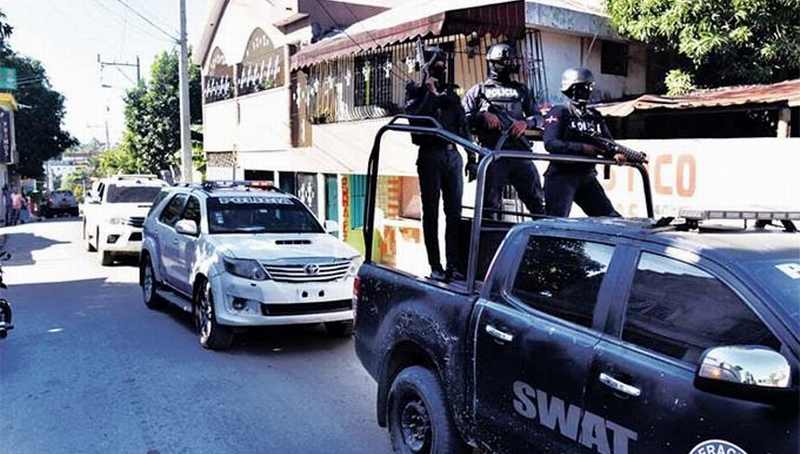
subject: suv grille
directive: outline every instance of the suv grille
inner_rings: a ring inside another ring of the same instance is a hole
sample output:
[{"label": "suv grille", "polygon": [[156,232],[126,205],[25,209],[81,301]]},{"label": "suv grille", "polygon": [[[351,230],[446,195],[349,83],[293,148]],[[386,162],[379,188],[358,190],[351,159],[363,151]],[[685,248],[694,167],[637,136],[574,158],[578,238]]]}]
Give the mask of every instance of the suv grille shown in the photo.
[{"label": "suv grille", "polygon": [[144,223],[145,219],[144,217],[129,217],[127,220],[126,224],[130,226],[137,227],[142,227]]},{"label": "suv grille", "polygon": [[262,304],[261,309],[262,315],[269,316],[304,315],[311,314],[318,314],[322,313],[343,311],[352,309],[352,300],[341,300],[319,303],[278,304]]},{"label": "suv grille", "polygon": [[330,263],[314,263],[290,265],[280,265],[261,263],[272,279],[277,282],[301,283],[310,282],[327,282],[342,279],[347,273],[351,265],[350,260],[341,260]]}]

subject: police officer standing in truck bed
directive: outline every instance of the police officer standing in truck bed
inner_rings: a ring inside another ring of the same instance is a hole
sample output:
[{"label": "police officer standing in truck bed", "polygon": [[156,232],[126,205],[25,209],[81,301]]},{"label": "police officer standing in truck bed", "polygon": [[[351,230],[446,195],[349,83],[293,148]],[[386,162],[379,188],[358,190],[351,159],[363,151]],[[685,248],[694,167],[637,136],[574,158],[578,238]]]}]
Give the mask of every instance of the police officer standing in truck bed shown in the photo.
[{"label": "police officer standing in truck bed", "polygon": [[[594,87],[594,77],[587,68],[570,68],[562,74],[561,92],[570,99],[569,104],[553,107],[545,118],[544,145],[548,153],[578,155],[588,157],[596,157],[603,154],[603,150],[585,141],[585,134],[597,135],[611,139],[611,135],[600,113],[587,105]],[[547,214],[551,216],[568,217],[574,201],[589,216],[619,216],[596,177],[597,173],[594,164],[570,163],[560,163],[552,162],[546,171],[544,188]],[[615,154],[613,159],[622,164],[626,158],[621,154]]]},{"label": "police officer standing in truck bed", "polygon": [[[494,150],[503,134],[501,118],[489,111],[492,106],[504,110],[513,121],[510,131],[510,137],[501,148],[521,150],[526,148],[518,139],[522,137],[527,129],[536,127],[534,100],[525,84],[512,80],[512,76],[519,72],[519,65],[515,60],[515,49],[507,44],[495,44],[487,52],[489,79],[474,86],[465,94],[462,102],[470,128],[477,134],[481,146]],[[503,190],[506,184],[511,184],[516,190],[520,199],[531,214],[544,214],[543,195],[538,172],[531,161],[498,159],[488,168],[486,180],[486,210],[502,211]],[[468,162],[467,169],[474,174],[477,162]]]},{"label": "police officer standing in truck bed", "polygon": [[[459,227],[461,216],[463,188],[463,160],[453,144],[439,138],[415,133],[412,137],[412,142],[420,147],[417,162],[422,204],[422,216],[424,240],[431,270],[431,278],[438,280],[464,279],[456,270],[460,260]],[[429,47],[424,52],[424,57],[429,70],[423,73],[423,84],[409,83],[406,88],[406,112],[413,115],[433,117],[440,122],[443,128],[457,135],[469,139],[465,115],[454,85],[447,83],[447,56],[439,47]],[[446,220],[445,239],[446,270],[442,267],[439,247],[438,224],[440,192],[444,203],[444,211]],[[419,125],[430,126],[426,122]]]}]

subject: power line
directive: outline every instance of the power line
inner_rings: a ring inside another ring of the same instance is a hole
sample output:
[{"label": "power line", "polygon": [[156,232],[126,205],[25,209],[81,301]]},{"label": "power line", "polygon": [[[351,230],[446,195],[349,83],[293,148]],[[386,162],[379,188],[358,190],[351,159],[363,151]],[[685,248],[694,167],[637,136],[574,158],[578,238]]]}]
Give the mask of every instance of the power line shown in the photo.
[{"label": "power line", "polygon": [[132,7],[127,3],[123,0],[115,0],[119,3],[132,12],[138,17],[155,29],[159,31],[172,40],[178,43],[179,39],[174,36],[169,32],[165,31],[162,27],[158,25],[138,11]]},{"label": "power line", "polygon": [[[325,5],[325,2],[319,2],[319,5],[323,10],[334,25],[341,30],[344,35],[359,48],[363,52],[367,51],[340,25],[338,23]],[[389,69],[390,73],[404,82],[407,82],[412,79],[396,72],[393,64]],[[356,20],[357,18],[355,15],[346,4],[342,4],[351,14]],[[378,43],[367,30],[367,35],[377,46]]]}]

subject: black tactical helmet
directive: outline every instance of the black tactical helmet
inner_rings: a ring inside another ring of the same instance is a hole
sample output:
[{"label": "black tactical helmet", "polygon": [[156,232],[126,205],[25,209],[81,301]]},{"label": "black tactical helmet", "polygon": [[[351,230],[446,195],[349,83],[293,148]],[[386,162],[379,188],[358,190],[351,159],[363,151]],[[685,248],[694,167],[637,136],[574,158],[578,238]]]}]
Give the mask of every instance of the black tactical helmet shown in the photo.
[{"label": "black tactical helmet", "polygon": [[562,73],[561,88],[562,93],[574,101],[581,102],[587,102],[594,86],[595,81],[592,72],[588,69],[584,67],[570,68]]},{"label": "black tactical helmet", "polygon": [[489,68],[489,76],[496,79],[507,79],[513,74],[518,73],[520,68],[517,61],[515,48],[508,44],[503,43],[497,44],[490,47],[487,53],[487,60]]}]

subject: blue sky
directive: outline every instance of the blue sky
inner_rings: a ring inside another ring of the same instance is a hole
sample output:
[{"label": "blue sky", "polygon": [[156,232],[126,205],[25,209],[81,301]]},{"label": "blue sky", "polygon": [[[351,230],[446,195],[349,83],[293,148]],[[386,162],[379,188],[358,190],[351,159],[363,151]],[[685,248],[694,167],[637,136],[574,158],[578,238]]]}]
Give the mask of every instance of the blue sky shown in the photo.
[{"label": "blue sky", "polygon": [[[136,75],[134,69],[120,71],[107,67],[102,75],[102,82],[115,88],[101,88],[101,76],[97,62],[97,53],[105,60],[135,62],[137,54],[141,60],[143,77],[149,78],[149,68],[156,54],[174,47],[168,38],[129,11],[117,0],[1,0],[0,5],[14,29],[10,45],[16,50],[42,61],[46,68],[52,85],[65,96],[67,113],[64,126],[81,141],[89,141],[93,136],[104,142],[105,111],[107,105],[111,142],[119,141],[123,128],[123,91],[133,86]],[[122,0],[167,30],[177,35],[179,0]],[[206,0],[187,0],[187,16],[190,45],[197,42],[206,18]]]}]

